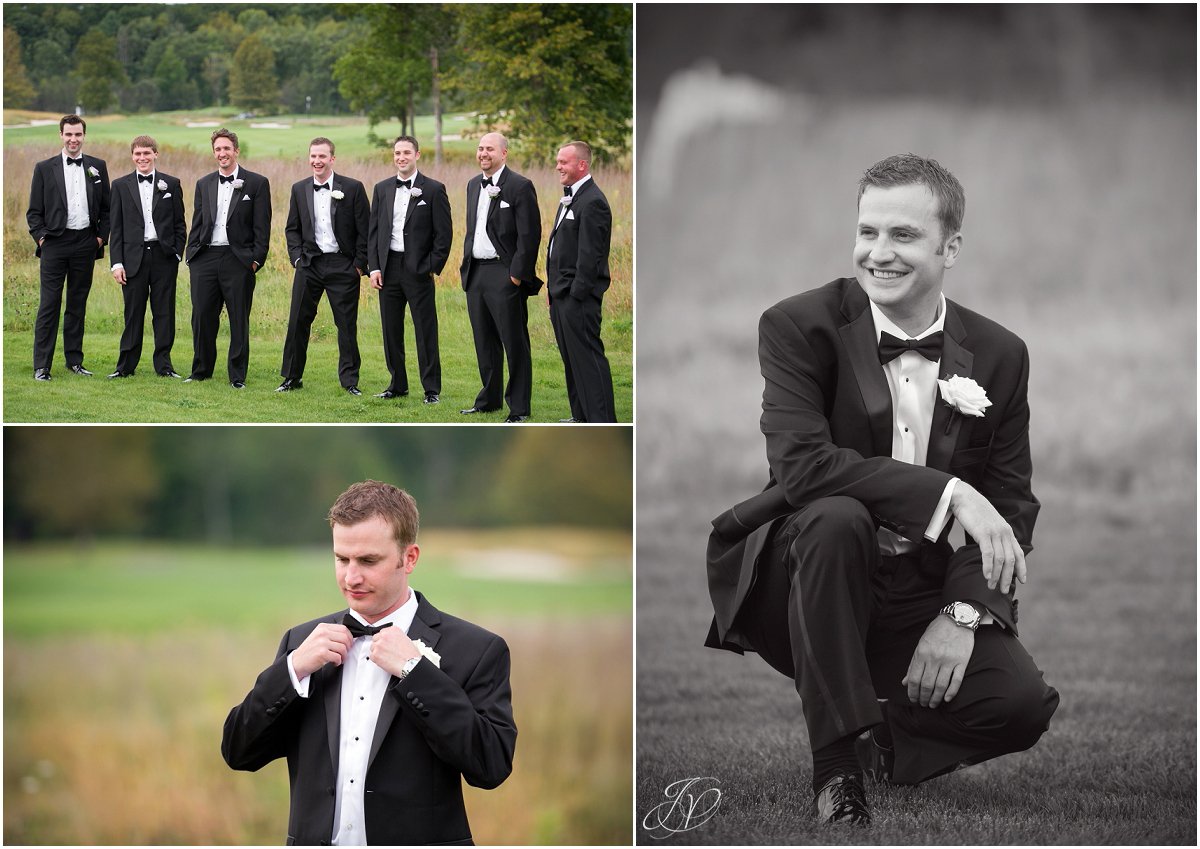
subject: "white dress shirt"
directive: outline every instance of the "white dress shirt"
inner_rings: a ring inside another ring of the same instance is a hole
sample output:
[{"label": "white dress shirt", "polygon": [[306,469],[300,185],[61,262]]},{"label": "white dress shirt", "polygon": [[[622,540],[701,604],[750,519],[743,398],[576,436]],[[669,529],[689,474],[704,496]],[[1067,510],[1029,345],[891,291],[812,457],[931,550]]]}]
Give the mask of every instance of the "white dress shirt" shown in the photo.
[{"label": "white dress shirt", "polygon": [[[336,253],[339,247],[333,232],[332,211],[333,171],[324,183],[329,188],[319,191],[314,190],[314,240],[323,253]],[[312,185],[317,185],[315,178]]]},{"label": "white dress shirt", "polygon": [[[934,410],[939,394],[937,381],[940,362],[931,361],[915,351],[906,351],[888,363],[881,365],[887,379],[893,412],[892,441],[892,458],[915,465],[925,465]],[[949,503],[957,478],[953,478],[946,486],[925,533],[926,540],[936,541],[949,520]],[[915,551],[919,545],[885,528],[880,528],[878,534],[881,552],[887,556]],[[872,301],[870,305],[876,333],[876,343],[884,330],[902,340],[912,337],[888,319]],[[944,328],[946,301],[942,294],[934,323],[915,338],[921,339]]]},{"label": "white dress shirt", "polygon": [[[481,187],[477,204],[475,221],[474,238],[472,249],[472,257],[476,259],[490,259],[499,257],[498,252],[487,236],[486,225],[489,208],[492,201],[487,192],[487,187]],[[493,185],[497,183],[506,166],[501,166],[491,177]]]},{"label": "white dress shirt", "polygon": [[87,229],[90,225],[90,219],[87,200],[86,183],[92,177],[85,173],[86,167],[82,161],[82,152],[80,156],[80,165],[71,165],[67,163],[68,157],[64,149],[61,155],[63,162],[64,175],[67,203],[67,228],[71,230],[80,230]]},{"label": "white dress shirt", "polygon": [[[391,675],[370,661],[368,656],[373,638],[365,636],[355,640],[342,665],[340,701],[340,740],[332,844],[337,845],[366,845],[364,789],[369,757],[378,716]],[[378,627],[389,623],[407,633],[414,619],[418,604],[416,594],[410,589],[408,599],[396,611],[373,624]],[[298,679],[289,653],[287,667],[293,684],[301,697],[308,698],[310,678]],[[369,624],[358,614],[352,610],[350,614],[364,625]]]},{"label": "white dress shirt", "polygon": [[[404,252],[404,239],[403,228],[407,213],[408,206],[411,201],[411,189],[406,189],[397,185],[395,192],[395,197],[391,235],[390,250],[396,252]],[[411,179],[414,186],[418,173],[415,169],[410,178],[403,178],[397,173],[397,179]]]},{"label": "white dress shirt", "polygon": [[[228,245],[227,229],[226,223],[234,190],[232,182],[222,182],[218,179],[217,206],[211,245],[216,246]],[[241,167],[236,165],[233,174],[233,180],[237,179]],[[217,176],[220,178],[220,171]]]},{"label": "white dress shirt", "polygon": [[[551,234],[550,242],[548,246],[547,256],[552,255],[554,243],[554,232],[557,228],[562,220],[570,209],[570,204],[564,203],[560,200],[559,207],[556,216],[555,223],[552,229]],[[577,196],[580,189],[587,181],[591,179],[591,175],[587,174],[582,178],[571,186],[571,196],[572,200]]]},{"label": "white dress shirt", "polygon": [[139,191],[144,221],[144,242],[158,241],[158,235],[152,217],[152,205],[156,174],[156,171],[152,170],[150,183],[136,178],[142,175],[136,174],[135,179]]}]

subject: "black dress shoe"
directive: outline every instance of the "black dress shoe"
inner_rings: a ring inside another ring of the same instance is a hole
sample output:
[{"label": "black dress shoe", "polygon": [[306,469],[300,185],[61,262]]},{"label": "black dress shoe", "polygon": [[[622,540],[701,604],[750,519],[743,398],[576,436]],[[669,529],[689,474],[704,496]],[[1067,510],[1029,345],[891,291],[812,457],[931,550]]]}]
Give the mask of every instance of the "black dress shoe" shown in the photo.
[{"label": "black dress shoe", "polygon": [[816,794],[813,803],[813,812],[820,825],[846,825],[868,826],[872,821],[861,776],[857,773],[852,774],[839,772],[826,782]]},{"label": "black dress shoe", "polygon": [[132,376],[131,373],[127,373],[120,370],[117,370],[112,373],[108,375],[108,379],[112,379],[125,378]]},{"label": "black dress shoe", "polygon": [[519,423],[527,421],[528,416],[510,415],[505,419],[505,423]]},{"label": "black dress shoe", "polygon": [[231,381],[231,387],[238,390],[244,389],[247,385],[242,381]]},{"label": "black dress shoe", "polygon": [[381,392],[374,395],[374,397],[384,399],[392,399],[408,395],[408,390],[400,391],[396,391],[390,388],[388,388]]},{"label": "black dress shoe", "polygon": [[363,394],[357,386],[346,387],[345,390],[348,393],[353,396],[360,396]]},{"label": "black dress shoe", "polygon": [[285,392],[302,389],[303,385],[301,379],[294,379],[288,378],[283,381],[275,391],[278,392]]},{"label": "black dress shoe", "polygon": [[82,376],[91,376],[94,374],[87,370],[81,365],[73,365],[68,367],[68,370]]},{"label": "black dress shoe", "polygon": [[169,369],[158,373],[158,376],[168,378],[174,378],[178,379],[182,377],[181,375],[176,372],[172,369]]},{"label": "black dress shoe", "polygon": [[49,368],[37,368],[34,373],[34,379],[40,381],[48,381],[52,380]]},{"label": "black dress shoe", "polygon": [[865,778],[876,783],[889,783],[892,778],[895,758],[894,745],[887,721],[888,711],[888,699],[878,699],[884,722],[868,729],[856,738],[854,744],[856,756]]},{"label": "black dress shoe", "polygon": [[425,395],[423,402],[425,404],[437,404],[441,401],[438,393],[428,392]]},{"label": "black dress shoe", "polygon": [[470,415],[492,412],[500,408],[485,408],[476,406],[472,406],[471,408],[459,410],[461,415]]}]

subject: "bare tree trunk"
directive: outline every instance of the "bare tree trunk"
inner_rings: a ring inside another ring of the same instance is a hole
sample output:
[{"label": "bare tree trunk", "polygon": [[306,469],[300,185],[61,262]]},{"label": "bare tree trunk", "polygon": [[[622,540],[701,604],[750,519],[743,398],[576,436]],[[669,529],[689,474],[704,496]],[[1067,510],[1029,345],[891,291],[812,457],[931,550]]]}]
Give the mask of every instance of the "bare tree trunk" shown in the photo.
[{"label": "bare tree trunk", "polygon": [[431,73],[432,84],[431,91],[433,104],[435,125],[435,166],[440,166],[443,159],[443,145],[442,134],[443,130],[441,101],[440,96],[440,84],[438,58],[438,52],[436,46],[430,48]]}]

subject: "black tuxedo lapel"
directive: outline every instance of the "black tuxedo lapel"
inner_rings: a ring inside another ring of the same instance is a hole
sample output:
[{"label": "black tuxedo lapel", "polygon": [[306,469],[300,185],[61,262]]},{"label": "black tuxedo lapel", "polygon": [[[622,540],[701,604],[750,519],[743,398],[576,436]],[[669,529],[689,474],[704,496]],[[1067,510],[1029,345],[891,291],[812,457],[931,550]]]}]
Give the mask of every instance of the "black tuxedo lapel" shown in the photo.
[{"label": "black tuxedo lapel", "polygon": [[237,188],[233,189],[229,206],[226,215],[226,226],[228,226],[232,219],[237,205],[245,193],[245,185],[244,178],[238,178],[243,180],[243,185],[241,189]]},{"label": "black tuxedo lapel", "polygon": [[[410,192],[409,201],[406,210],[404,225],[407,226],[413,214],[416,207],[420,200],[420,197],[413,197]],[[418,174],[417,178],[413,178],[413,188],[418,188],[418,179],[423,179],[422,175]],[[425,192],[422,188],[422,194]]]},{"label": "black tuxedo lapel", "polygon": [[380,241],[381,245],[386,245],[389,250],[392,237],[396,192],[396,187],[394,181],[381,193],[381,229],[386,228],[387,238]]},{"label": "black tuxedo lapel", "polygon": [[[342,667],[329,665],[325,669],[325,679],[323,683],[324,697],[324,702],[327,724],[327,733],[330,755],[333,766],[333,773],[336,777],[339,763],[340,735],[340,697],[342,678]],[[332,622],[341,622],[341,614],[335,619],[328,620]]]},{"label": "black tuxedo lapel", "polygon": [[[315,197],[316,193],[313,182],[309,181],[304,190],[305,201],[308,214],[308,233],[315,244]],[[302,239],[304,230],[302,226]]]},{"label": "black tuxedo lapel", "polygon": [[471,252],[471,247],[473,242],[477,217],[477,211],[479,196],[482,187],[481,181],[473,178],[468,185],[467,224],[467,248],[468,258],[470,258]]},{"label": "black tuxedo lapel", "polygon": [[63,209],[67,210],[67,194],[65,184],[64,164],[61,154],[51,160],[50,172],[56,188],[57,194],[61,199],[63,205]]},{"label": "black tuxedo lapel", "polygon": [[867,297],[855,281],[843,301],[842,313],[850,322],[839,328],[839,334],[847,350],[868,417],[875,456],[891,456],[892,441],[891,436],[893,418],[890,393],[885,376],[879,362],[876,332]]},{"label": "black tuxedo lapel", "polygon": [[[950,462],[963,420],[963,415],[952,415],[955,411],[941,399],[939,388],[933,416],[925,466],[943,471],[949,471]],[[944,380],[954,376],[971,377],[974,353],[962,346],[966,339],[965,329],[952,303],[947,301],[947,311],[944,324],[944,339],[943,352],[940,364],[940,379]]]},{"label": "black tuxedo lapel", "polygon": [[[440,613],[418,594],[419,606],[415,617],[408,630],[407,635],[411,640],[420,640],[432,650],[440,638],[440,633],[432,626],[440,623]],[[378,716],[368,760],[368,770],[375,758],[399,711],[400,705],[399,699],[385,695]],[[397,680],[394,675],[388,683],[388,690],[395,686]]]},{"label": "black tuxedo lapel", "polygon": [[[332,195],[332,191],[342,191],[345,197],[345,192],[342,186],[338,183],[336,175],[329,191],[331,192],[330,199],[331,230],[336,222],[337,211],[340,204]],[[315,205],[315,191],[310,193]],[[315,216],[314,218],[314,239],[315,237]]]},{"label": "black tuxedo lapel", "polygon": [[97,190],[95,180],[100,178],[93,178],[88,171],[89,166],[88,157],[84,157],[81,164],[84,172],[83,176],[85,181],[87,202],[89,217],[94,228],[96,225],[97,221],[96,202],[97,204],[96,192]]},{"label": "black tuxedo lapel", "polygon": [[211,241],[217,215],[217,196],[219,181],[218,172],[214,172],[206,178],[207,182],[204,188],[204,203],[205,209],[210,211],[210,216],[211,228],[205,236],[206,243]]}]

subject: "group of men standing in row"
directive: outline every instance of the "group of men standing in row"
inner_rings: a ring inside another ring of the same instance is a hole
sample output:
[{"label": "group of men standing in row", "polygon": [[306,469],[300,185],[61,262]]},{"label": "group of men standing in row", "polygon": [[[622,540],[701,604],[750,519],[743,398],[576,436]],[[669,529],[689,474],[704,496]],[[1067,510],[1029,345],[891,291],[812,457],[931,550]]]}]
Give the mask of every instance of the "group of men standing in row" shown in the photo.
[{"label": "group of men standing in row", "polygon": [[[35,166],[27,220],[40,260],[40,300],[34,338],[34,379],[49,380],[65,286],[64,355],[69,370],[85,377],[82,346],[93,265],[110,243],[113,278],[122,286],[125,322],[114,379],[132,376],[140,359],[147,301],[152,309],[155,373],[180,379],[172,364],[178,263],[189,265],[194,355],[189,381],[211,379],[217,363],[216,340],[222,306],[229,315],[228,377],[232,387],[244,390],[249,359],[249,322],[256,277],[268,254],[271,220],[270,184],[267,178],[239,166],[238,135],[222,127],[210,137],[218,169],[197,180],[191,231],[186,227],[181,181],[157,169],[158,146],[150,136],[139,136],[130,143],[134,171],[109,183],[105,161],[82,153],[87,124],[75,114],[61,119],[62,153]],[[310,331],[323,293],[328,297],[337,330],[339,383],[351,395],[360,395],[357,317],[361,277],[366,276],[379,292],[385,359],[392,380],[376,398],[399,398],[409,393],[404,357],[404,311],[411,308],[424,404],[440,403],[441,379],[434,277],[444,271],[452,241],[451,209],[445,185],[418,171],[419,141],[405,134],[392,144],[396,175],[377,183],[369,205],[363,183],[334,171],[335,145],[329,138],[314,138],[308,150],[312,176],[292,185],[285,234],[294,279],[279,393],[302,389]],[[500,133],[487,133],[475,152],[483,174],[467,183],[465,239],[460,273],[472,329],[482,388],[464,416],[508,409],[507,422],[525,421],[530,415],[532,372],[527,300],[545,285],[534,273],[543,229],[533,182],[507,167],[507,141]],[[608,260],[612,227],[610,205],[590,174],[591,150],[585,142],[573,141],[559,149],[555,166],[564,192],[547,243],[547,271],[551,321],[564,366],[571,416],[566,422],[616,422],[611,375],[600,334],[603,296],[611,283]]]}]

